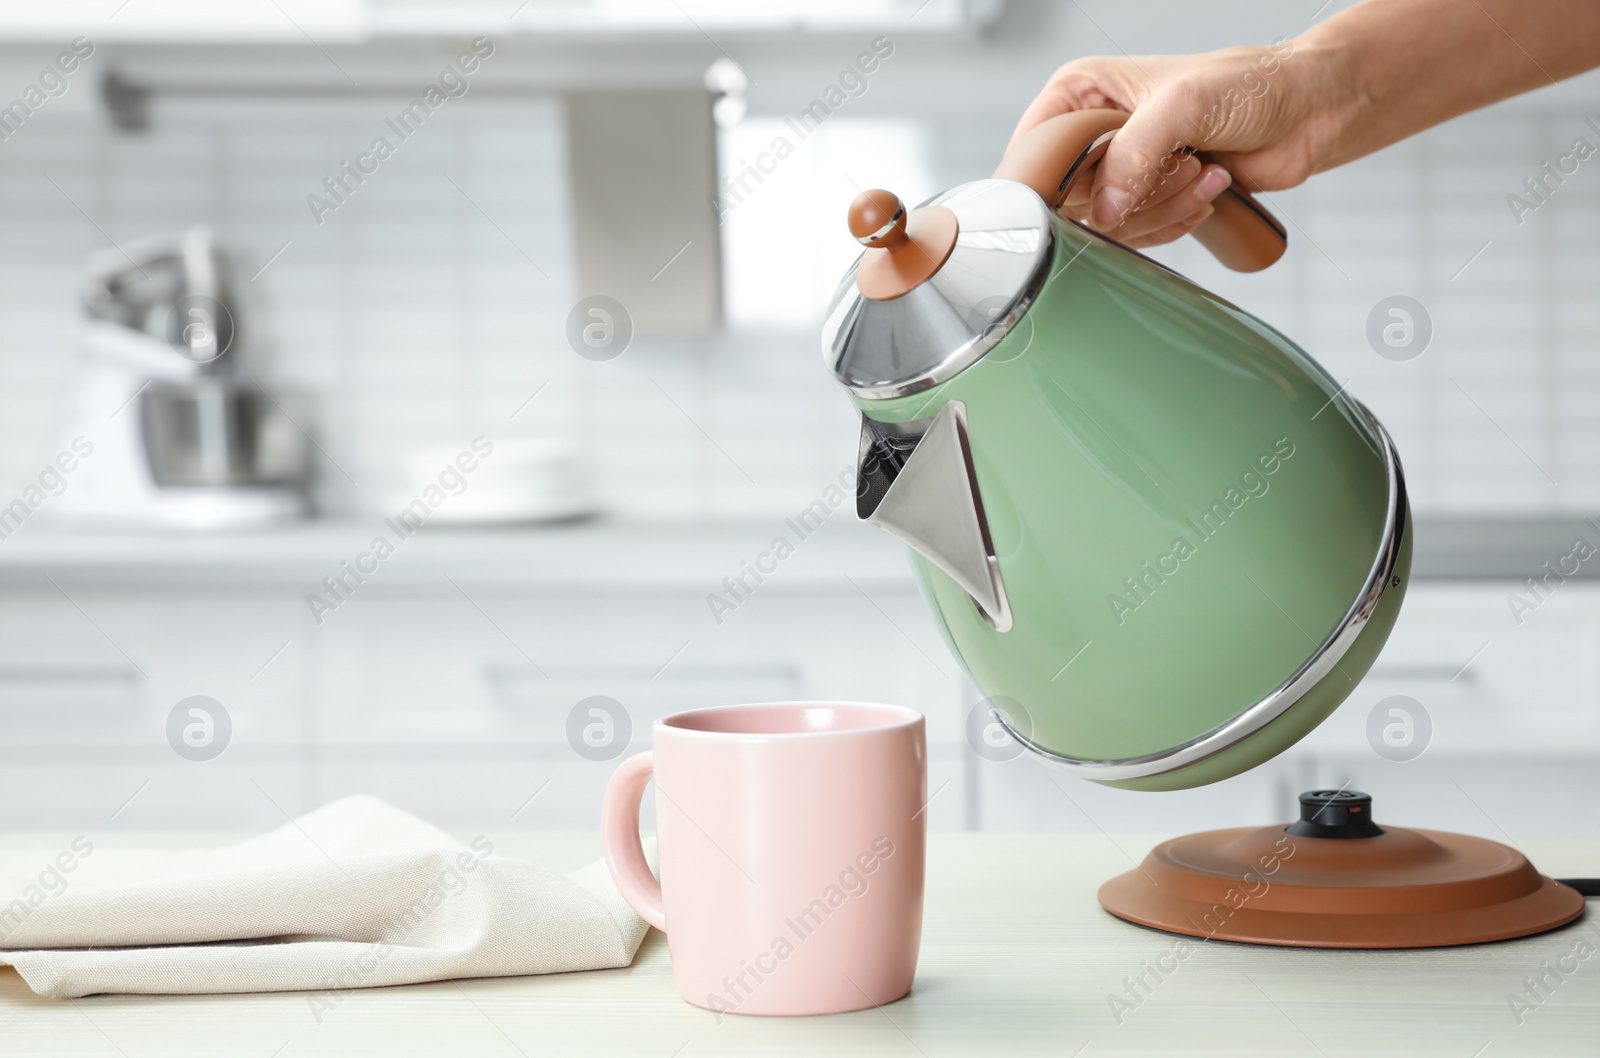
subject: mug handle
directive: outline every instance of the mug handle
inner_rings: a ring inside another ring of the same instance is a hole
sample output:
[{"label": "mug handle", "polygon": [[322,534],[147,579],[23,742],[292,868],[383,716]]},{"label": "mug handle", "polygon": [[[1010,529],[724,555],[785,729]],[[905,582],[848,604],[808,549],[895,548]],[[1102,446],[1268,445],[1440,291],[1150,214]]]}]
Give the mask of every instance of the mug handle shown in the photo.
[{"label": "mug handle", "polygon": [[653,777],[653,753],[646,751],[626,759],[612,775],[605,790],[602,807],[602,838],[604,855],[610,875],[625,901],[648,924],[665,933],[666,922],[660,885],[649,869],[639,837],[640,806],[645,788]]}]

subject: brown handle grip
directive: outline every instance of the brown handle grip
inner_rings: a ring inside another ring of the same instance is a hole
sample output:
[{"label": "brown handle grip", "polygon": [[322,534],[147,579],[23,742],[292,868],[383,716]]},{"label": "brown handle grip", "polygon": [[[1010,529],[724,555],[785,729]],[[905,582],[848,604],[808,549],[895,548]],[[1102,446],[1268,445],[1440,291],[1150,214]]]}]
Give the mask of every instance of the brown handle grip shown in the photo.
[{"label": "brown handle grip", "polygon": [[[1016,180],[1032,188],[1054,210],[1061,205],[1074,184],[1098,163],[1111,137],[1131,116],[1122,111],[1099,109],[1077,111],[1051,118],[1029,131],[1008,150],[994,174],[996,178]],[[1275,263],[1287,249],[1286,231],[1281,223],[1246,191],[1231,186],[1213,202],[1214,213],[1192,233],[1224,265],[1236,271],[1255,272]]]}]

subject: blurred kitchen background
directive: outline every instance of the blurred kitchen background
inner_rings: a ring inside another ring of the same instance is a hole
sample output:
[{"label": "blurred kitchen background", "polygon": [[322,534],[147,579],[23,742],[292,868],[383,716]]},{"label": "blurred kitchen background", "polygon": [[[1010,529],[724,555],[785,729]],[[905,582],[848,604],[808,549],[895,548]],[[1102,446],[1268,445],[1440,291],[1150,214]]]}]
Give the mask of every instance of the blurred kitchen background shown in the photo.
[{"label": "blurred kitchen background", "polygon": [[[1286,819],[1299,789],[1348,783],[1375,794],[1382,817],[1507,837],[1600,832],[1586,801],[1600,746],[1600,558],[1536,597],[1522,584],[1599,534],[1600,382],[1600,161],[1554,180],[1540,174],[1582,138],[1600,147],[1600,80],[1591,75],[1464,118],[1269,200],[1291,231],[1289,256],[1263,275],[1228,274],[1192,244],[1154,254],[1302,343],[1383,419],[1398,441],[1418,518],[1417,576],[1392,642],[1370,678],[1325,726],[1281,759],[1215,787],[1167,795],[1105,790],[982,745],[978,699],[942,646],[896,546],[826,499],[854,466],[856,420],[819,361],[820,312],[855,250],[843,214],[858,189],[884,185],[912,201],[991,172],[1021,111],[1056,66],[1078,55],[1202,50],[1293,37],[1343,3],[988,0],[234,0],[74,0],[0,11],[1,103],[0,192],[0,799],[7,828],[261,828],[348,792],[372,792],[450,828],[593,828],[603,782],[622,753],[646,748],[652,719],[687,706],[800,697],[899,701],[930,715],[930,818],[937,829],[1161,831]],[[795,551],[758,584],[745,571],[781,535]],[[413,534],[398,514],[421,498],[428,523]]]}]

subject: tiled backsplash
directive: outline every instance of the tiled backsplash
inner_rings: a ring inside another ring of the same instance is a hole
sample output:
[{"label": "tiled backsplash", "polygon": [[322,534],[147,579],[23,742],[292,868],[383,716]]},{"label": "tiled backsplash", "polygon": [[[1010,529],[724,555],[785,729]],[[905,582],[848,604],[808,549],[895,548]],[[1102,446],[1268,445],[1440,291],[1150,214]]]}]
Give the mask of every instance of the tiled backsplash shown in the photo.
[{"label": "tiled backsplash", "polygon": [[[876,156],[843,163],[866,123],[843,115],[801,146],[786,175],[729,215],[730,330],[713,336],[641,339],[620,360],[593,364],[568,349],[563,330],[573,301],[560,102],[554,98],[452,100],[319,225],[305,201],[341,163],[366,148],[405,100],[160,102],[148,132],[113,136],[92,107],[44,115],[0,146],[0,483],[9,492],[56,449],[56,405],[71,383],[78,288],[85,254],[116,240],[210,223],[232,255],[244,354],[259,355],[262,380],[314,394],[319,444],[358,486],[322,462],[319,501],[337,512],[378,505],[409,458],[439,446],[452,451],[474,435],[570,434],[590,452],[604,508],[645,518],[782,517],[834,478],[854,453],[854,430],[847,405],[818,366],[816,313],[849,254],[825,249],[839,233],[821,221],[795,226],[811,265],[801,277],[764,270],[752,231],[773,226],[791,202],[823,218],[862,186],[896,179],[909,196],[987,173],[996,137],[992,129],[900,127]],[[1281,266],[1255,277],[1226,274],[1191,245],[1164,252],[1166,261],[1285,330],[1373,407],[1397,437],[1418,509],[1430,512],[1585,510],[1600,506],[1600,248],[1600,161],[1587,162],[1519,225],[1505,199],[1579,136],[1600,142],[1577,108],[1527,110],[1474,115],[1269,200],[1289,223],[1292,251]],[[1365,339],[1369,310],[1396,293],[1420,300],[1432,317],[1433,343],[1420,358],[1398,363],[1378,356]],[[758,122],[735,137],[763,134]]]}]

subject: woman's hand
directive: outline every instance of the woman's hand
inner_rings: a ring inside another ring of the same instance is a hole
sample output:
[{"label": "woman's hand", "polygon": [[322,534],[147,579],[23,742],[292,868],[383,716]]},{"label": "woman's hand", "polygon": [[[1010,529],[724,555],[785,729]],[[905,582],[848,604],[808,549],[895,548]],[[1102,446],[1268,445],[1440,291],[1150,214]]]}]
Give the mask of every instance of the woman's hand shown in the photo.
[{"label": "woman's hand", "polygon": [[[1202,55],[1125,58],[1100,57],[1077,60],[1059,69],[1022,117],[1012,141],[1047,118],[1080,109],[1112,108],[1132,115],[1113,138],[1090,187],[1078,186],[1063,206],[1065,212],[1137,249],[1169,242],[1189,232],[1212,213],[1211,202],[1235,180],[1246,190],[1276,190],[1294,186],[1326,166],[1332,146],[1363,105],[1349,78],[1337,74],[1337,49],[1307,47],[1286,41],[1265,48],[1241,47]],[[1196,150],[1208,154],[1205,164],[1193,154]]]},{"label": "woman's hand", "polygon": [[[1457,115],[1600,66],[1600,2],[1580,0],[1364,0],[1307,29],[1300,37],[1271,46],[1234,48],[1202,55],[1080,59],[1060,68],[1024,115],[1012,140],[1052,116],[1085,108],[1116,108],[1132,115],[1111,142],[1090,189],[1074,189],[1064,211],[1135,247],[1158,245],[1185,234],[1209,215],[1211,202],[1233,179],[1245,190],[1277,190],[1297,185],[1311,175],[1364,156]],[[1191,152],[1204,151],[1215,164],[1202,164]]]}]

